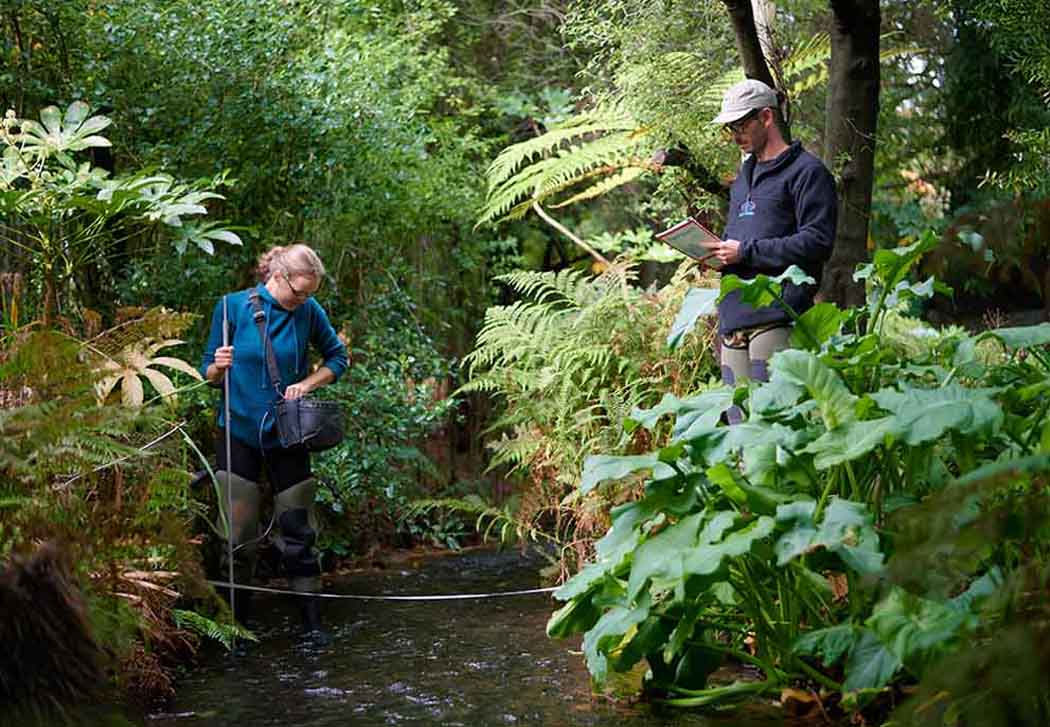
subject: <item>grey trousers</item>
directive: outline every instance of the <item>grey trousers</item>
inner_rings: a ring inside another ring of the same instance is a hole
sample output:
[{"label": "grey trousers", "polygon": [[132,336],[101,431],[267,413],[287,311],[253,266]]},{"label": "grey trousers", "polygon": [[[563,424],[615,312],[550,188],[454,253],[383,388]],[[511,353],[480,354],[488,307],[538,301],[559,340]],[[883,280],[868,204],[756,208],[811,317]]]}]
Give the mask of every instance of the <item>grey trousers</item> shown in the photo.
[{"label": "grey trousers", "polygon": [[[722,379],[725,384],[732,386],[746,378],[757,381],[767,381],[769,377],[768,370],[768,359],[777,351],[787,348],[791,330],[790,324],[778,324],[774,326],[762,326],[754,328],[735,330],[721,337],[721,354],[720,359]],[[744,414],[735,404],[727,412],[728,423],[732,425],[741,422]]]}]

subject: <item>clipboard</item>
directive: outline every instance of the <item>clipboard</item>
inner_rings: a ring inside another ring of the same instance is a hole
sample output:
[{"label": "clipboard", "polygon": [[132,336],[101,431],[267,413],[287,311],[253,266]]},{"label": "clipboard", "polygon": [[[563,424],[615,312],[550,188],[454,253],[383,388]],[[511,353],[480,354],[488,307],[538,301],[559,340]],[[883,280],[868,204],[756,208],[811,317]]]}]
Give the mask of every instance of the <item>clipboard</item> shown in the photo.
[{"label": "clipboard", "polygon": [[684,254],[714,269],[719,269],[722,265],[709,246],[722,242],[720,238],[702,225],[694,217],[689,217],[667,229],[654,235],[656,239],[678,250]]}]

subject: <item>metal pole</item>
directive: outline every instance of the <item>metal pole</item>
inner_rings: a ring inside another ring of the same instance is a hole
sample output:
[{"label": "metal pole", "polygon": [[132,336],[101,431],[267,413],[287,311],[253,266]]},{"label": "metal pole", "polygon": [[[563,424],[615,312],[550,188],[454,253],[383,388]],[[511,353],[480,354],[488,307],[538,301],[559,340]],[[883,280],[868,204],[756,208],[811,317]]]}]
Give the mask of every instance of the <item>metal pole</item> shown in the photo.
[{"label": "metal pole", "polygon": [[[224,420],[226,476],[227,512],[226,524],[227,532],[230,604],[231,611],[236,619],[235,601],[234,558],[233,532],[232,464],[231,457],[230,382],[232,367],[231,361],[231,367],[227,369],[224,375]],[[229,347],[229,326],[227,304],[227,297],[223,296],[223,347]]]}]

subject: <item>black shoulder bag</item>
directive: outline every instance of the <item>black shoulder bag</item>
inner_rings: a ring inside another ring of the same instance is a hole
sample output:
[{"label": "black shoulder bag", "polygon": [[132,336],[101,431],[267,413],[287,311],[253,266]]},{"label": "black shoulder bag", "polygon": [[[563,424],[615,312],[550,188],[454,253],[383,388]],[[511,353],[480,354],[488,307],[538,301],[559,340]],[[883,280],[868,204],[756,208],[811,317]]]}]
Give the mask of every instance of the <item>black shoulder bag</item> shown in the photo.
[{"label": "black shoulder bag", "polygon": [[280,389],[280,377],[270,339],[266,330],[265,314],[257,291],[253,290],[250,294],[253,311],[253,318],[256,323],[263,343],[269,378],[279,398],[274,407],[274,415],[281,444],[284,448],[301,446],[310,451],[322,451],[338,445],[344,439],[345,433],[343,408],[339,402],[307,398],[285,399]]}]

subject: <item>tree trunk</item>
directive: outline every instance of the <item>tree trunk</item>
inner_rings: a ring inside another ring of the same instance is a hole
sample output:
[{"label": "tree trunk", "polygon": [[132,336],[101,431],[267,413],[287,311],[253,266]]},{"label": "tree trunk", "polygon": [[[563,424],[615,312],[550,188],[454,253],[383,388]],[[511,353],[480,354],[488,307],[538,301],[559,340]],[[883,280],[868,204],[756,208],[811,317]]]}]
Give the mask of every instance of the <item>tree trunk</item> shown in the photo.
[{"label": "tree trunk", "polygon": [[[734,30],[738,51],[745,74],[747,78],[761,81],[773,89],[779,89],[769,67],[757,26],[752,0],[722,0],[726,7]],[[792,138],[789,124],[778,106],[775,110],[775,120],[785,141],[790,143]],[[768,40],[772,37],[768,24],[763,30],[763,36]]]},{"label": "tree trunk", "polygon": [[879,57],[880,12],[878,0],[831,0],[832,15],[830,72],[827,97],[824,162],[835,174],[839,184],[839,199],[837,233],[832,257],[825,266],[821,289],[821,298],[843,305],[859,305],[864,303],[864,286],[851,279],[856,265],[868,258],[867,244],[873,182],[880,74]]},{"label": "tree trunk", "polygon": [[745,74],[748,78],[762,81],[772,88],[776,88],[776,84],[768,66],[761,44],[756,26],[751,0],[723,0],[729,14],[736,38],[736,42],[741,61]]}]

